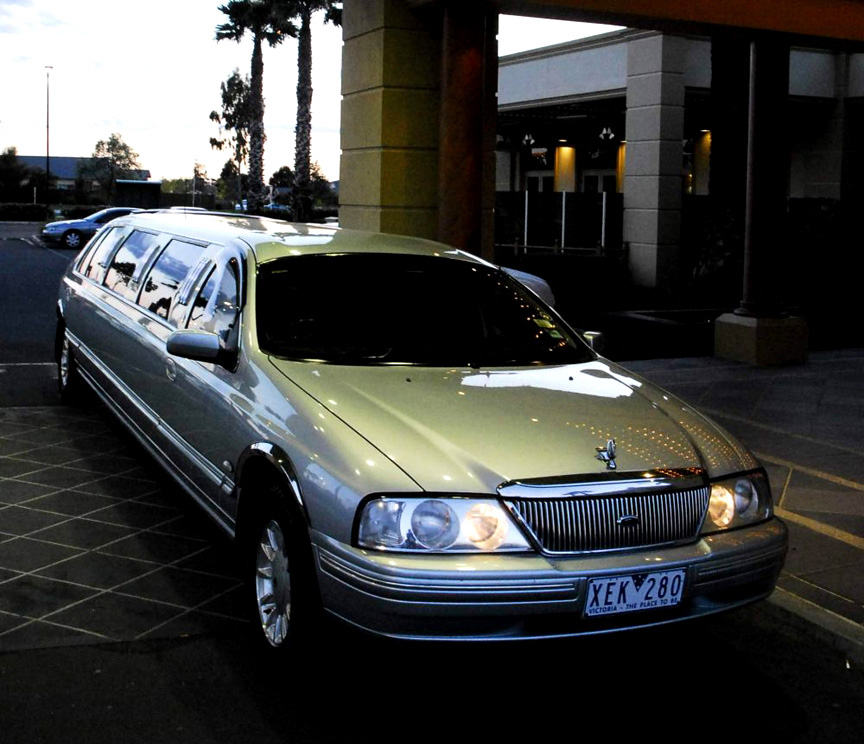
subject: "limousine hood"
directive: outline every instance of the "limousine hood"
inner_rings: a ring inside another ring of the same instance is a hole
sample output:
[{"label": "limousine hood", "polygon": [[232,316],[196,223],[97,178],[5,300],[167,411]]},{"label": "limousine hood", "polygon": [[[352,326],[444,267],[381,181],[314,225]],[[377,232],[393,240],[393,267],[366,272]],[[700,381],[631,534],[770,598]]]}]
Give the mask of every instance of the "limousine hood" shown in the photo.
[{"label": "limousine hood", "polygon": [[574,365],[512,369],[488,369],[327,365],[271,359],[277,369],[399,466],[425,491],[491,492],[504,481],[592,474],[602,478],[608,467],[597,456],[597,451],[615,438],[617,473],[673,468],[705,468],[714,476],[755,467],[753,457],[718,427],[660,389],[603,360]]}]

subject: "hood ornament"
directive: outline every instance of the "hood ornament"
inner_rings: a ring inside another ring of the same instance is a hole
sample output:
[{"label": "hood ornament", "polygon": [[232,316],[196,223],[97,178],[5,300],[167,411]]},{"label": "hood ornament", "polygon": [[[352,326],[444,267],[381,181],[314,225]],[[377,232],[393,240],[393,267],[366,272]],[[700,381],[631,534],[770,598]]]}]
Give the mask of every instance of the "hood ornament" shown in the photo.
[{"label": "hood ornament", "polygon": [[610,438],[607,442],[605,448],[601,447],[596,447],[597,454],[595,458],[607,464],[607,470],[615,470],[617,466],[615,461],[616,453],[616,443],[614,438]]}]

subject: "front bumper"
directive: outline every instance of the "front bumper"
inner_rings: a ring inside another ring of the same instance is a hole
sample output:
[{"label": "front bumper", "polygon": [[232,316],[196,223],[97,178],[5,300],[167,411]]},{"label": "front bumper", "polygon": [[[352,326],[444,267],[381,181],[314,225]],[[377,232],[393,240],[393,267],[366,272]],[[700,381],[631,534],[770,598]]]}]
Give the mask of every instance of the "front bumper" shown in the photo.
[{"label": "front bumper", "polygon": [[[757,526],[705,536],[693,544],[652,550],[560,557],[531,554],[473,555],[426,555],[381,553],[353,548],[313,531],[318,579],[324,606],[331,613],[366,630],[388,636],[421,639],[479,639],[557,637],[598,633],[663,624],[728,610],[766,597],[773,589],[787,550],[787,527],[776,518]],[[630,612],[596,618],[583,618],[589,578],[684,569],[687,577],[681,603],[673,608]]]}]

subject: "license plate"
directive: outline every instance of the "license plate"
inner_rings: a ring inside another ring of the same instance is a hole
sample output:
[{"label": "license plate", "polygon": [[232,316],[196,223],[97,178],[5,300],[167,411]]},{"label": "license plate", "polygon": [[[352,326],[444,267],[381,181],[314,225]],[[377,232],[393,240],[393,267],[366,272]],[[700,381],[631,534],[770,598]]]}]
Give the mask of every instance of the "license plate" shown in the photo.
[{"label": "license plate", "polygon": [[682,570],[668,571],[597,578],[589,580],[584,616],[589,617],[615,614],[627,612],[671,607],[679,603],[683,593],[686,572]]}]

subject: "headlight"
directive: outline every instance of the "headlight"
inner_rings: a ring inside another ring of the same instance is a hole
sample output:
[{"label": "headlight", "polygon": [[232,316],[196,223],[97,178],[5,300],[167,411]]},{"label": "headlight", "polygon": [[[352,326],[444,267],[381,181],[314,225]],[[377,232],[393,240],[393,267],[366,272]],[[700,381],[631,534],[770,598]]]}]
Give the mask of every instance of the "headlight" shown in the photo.
[{"label": "headlight", "polygon": [[496,500],[459,497],[445,497],[435,498],[390,496],[377,498],[366,503],[360,511],[357,540],[359,547],[381,550],[424,552],[455,552],[530,551],[531,547],[506,511]]},{"label": "headlight", "polygon": [[766,520],[773,514],[769,484],[764,473],[752,473],[712,482],[707,515],[702,530],[703,534],[742,526]]}]

